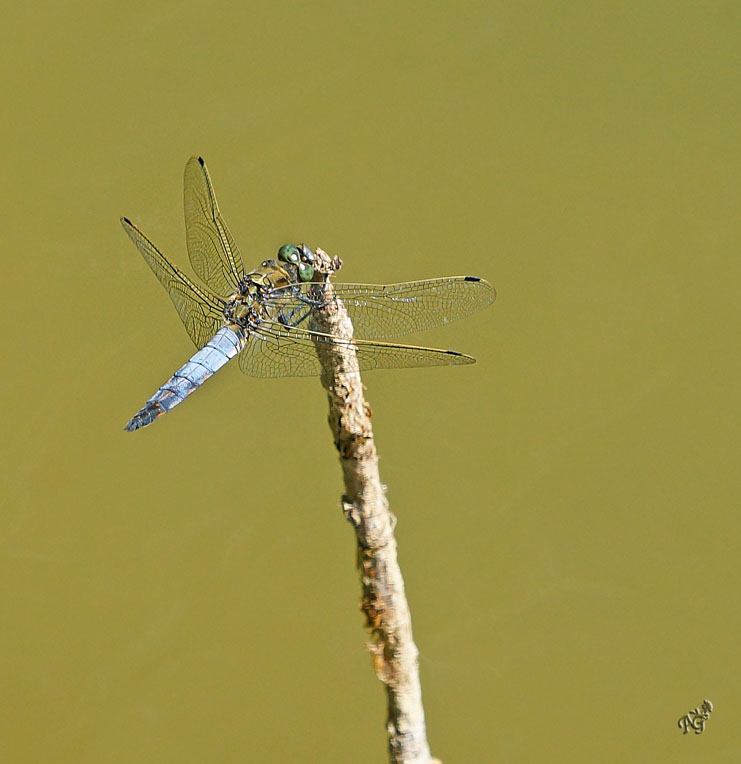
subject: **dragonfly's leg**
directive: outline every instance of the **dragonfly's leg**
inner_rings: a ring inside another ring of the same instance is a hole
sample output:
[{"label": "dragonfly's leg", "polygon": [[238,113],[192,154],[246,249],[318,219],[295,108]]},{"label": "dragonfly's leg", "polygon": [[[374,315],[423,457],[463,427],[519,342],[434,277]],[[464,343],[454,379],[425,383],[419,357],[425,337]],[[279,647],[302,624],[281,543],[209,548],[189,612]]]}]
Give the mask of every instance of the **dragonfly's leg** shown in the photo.
[{"label": "dragonfly's leg", "polygon": [[[277,317],[278,322],[286,326],[297,326],[303,322],[310,315],[312,311],[325,305],[327,301],[319,297],[314,297],[308,294],[303,294],[297,287],[292,290],[293,297],[302,304],[294,307],[289,311],[285,309],[280,311]],[[306,309],[299,318],[294,318],[303,310]]]},{"label": "dragonfly's leg", "polygon": [[305,321],[312,311],[324,304],[323,302],[305,300],[306,311],[299,318],[294,320],[294,317],[302,310],[304,306],[298,306],[294,308],[288,313],[282,310],[278,317],[279,322],[288,326],[296,326]]},{"label": "dragonfly's leg", "polygon": [[289,313],[285,313],[283,310],[278,316],[278,321],[285,326],[292,327],[297,326],[306,319],[308,315],[312,312],[313,308],[309,307],[301,317],[295,320],[294,318],[301,308],[295,308]]},{"label": "dragonfly's leg", "polygon": [[283,325],[287,326],[291,326],[291,320],[294,314],[297,312],[298,308],[296,308],[287,314],[285,311],[281,311],[278,315],[278,321]]},{"label": "dragonfly's leg", "polygon": [[[309,307],[303,315],[299,318],[291,323],[290,325],[294,327],[298,326],[310,316],[314,309],[313,307]],[[292,315],[296,313],[295,310]]]}]

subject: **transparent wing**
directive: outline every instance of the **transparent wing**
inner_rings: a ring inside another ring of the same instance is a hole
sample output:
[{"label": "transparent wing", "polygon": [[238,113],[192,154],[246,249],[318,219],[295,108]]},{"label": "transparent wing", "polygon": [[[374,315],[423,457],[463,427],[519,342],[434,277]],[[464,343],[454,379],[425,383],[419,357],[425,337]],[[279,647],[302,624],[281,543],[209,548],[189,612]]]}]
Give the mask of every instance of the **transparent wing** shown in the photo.
[{"label": "transparent wing", "polygon": [[361,370],[467,364],[476,362],[474,358],[454,351],[369,341],[341,339],[306,329],[300,329],[265,320],[256,331],[251,331],[246,348],[239,355],[240,370],[252,377],[309,376],[321,374],[321,368],[314,343],[332,343],[355,350]]},{"label": "transparent wing", "polygon": [[223,312],[224,304],[220,299],[195,284],[167,259],[147,237],[128,218],[120,218],[125,231],[137,247],[150,267],[167,291],[191,339],[198,348],[202,348],[224,323]]},{"label": "transparent wing", "polygon": [[199,157],[192,157],[186,164],[184,178],[184,204],[187,248],[192,267],[201,280],[220,296],[227,296],[236,291],[244,275],[244,266],[241,254],[219,210],[211,181],[204,160]]},{"label": "transparent wing", "polygon": [[[364,284],[333,284],[335,293],[343,302],[352,320],[356,338],[391,338],[439,327],[476,312],[494,301],[496,294],[492,285],[486,280],[472,276],[456,276],[386,285]],[[265,303],[276,308],[290,324],[306,314],[307,308],[321,304],[320,284],[304,283],[273,291]]]}]

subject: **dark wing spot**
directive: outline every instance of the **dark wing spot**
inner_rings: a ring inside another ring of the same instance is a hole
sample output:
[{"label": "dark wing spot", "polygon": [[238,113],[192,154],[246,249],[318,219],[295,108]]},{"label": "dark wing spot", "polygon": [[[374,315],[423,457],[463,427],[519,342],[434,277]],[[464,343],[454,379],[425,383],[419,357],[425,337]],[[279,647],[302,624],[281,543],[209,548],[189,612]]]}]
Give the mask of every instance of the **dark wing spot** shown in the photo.
[{"label": "dark wing spot", "polygon": [[480,282],[481,278],[480,277],[470,276],[465,276],[464,279],[465,281],[474,282]]},{"label": "dark wing spot", "polygon": [[198,161],[202,167],[203,165],[204,167],[205,163],[203,158],[199,156],[198,159]]}]

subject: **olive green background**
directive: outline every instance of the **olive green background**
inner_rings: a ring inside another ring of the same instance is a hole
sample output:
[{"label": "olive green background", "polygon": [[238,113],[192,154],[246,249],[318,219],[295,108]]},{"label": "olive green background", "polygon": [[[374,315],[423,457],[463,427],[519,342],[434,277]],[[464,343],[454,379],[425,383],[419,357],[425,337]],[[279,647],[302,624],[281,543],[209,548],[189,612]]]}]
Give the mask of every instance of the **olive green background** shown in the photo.
[{"label": "olive green background", "polygon": [[[3,22],[2,225],[3,342],[0,549],[0,758],[3,762],[168,763],[384,762],[384,696],[364,648],[353,534],[340,512],[341,478],[326,421],[326,398],[317,380],[251,380],[229,366],[181,407],[144,432],[125,433],[123,424],[193,351],[172,305],[117,221],[125,213],[188,271],[182,220],[182,171],[188,156],[200,152],[208,162],[222,210],[251,268],[287,241],[303,241],[344,257],[343,281],[387,282],[472,272],[497,285],[498,301],[482,314],[410,340],[470,352],[480,360],[474,367],[371,373],[365,377],[414,620],[432,751],[445,762],[732,762],[741,748],[739,662],[739,224],[740,8],[737,2],[612,2],[246,3],[17,4]],[[676,721],[707,698],[716,706],[703,735],[682,735]]]}]

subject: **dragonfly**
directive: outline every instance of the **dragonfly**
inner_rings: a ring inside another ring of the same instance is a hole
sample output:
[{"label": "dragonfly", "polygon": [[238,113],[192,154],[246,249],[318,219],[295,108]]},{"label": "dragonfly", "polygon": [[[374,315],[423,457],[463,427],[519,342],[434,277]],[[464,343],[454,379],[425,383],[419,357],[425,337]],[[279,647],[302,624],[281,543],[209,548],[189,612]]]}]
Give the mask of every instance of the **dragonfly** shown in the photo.
[{"label": "dragonfly", "polygon": [[[192,267],[202,284],[195,283],[164,256],[145,234],[128,218],[121,218],[122,226],[169,295],[197,352],[154,393],[124,427],[129,432],[145,427],[181,403],[235,356],[242,372],[251,377],[293,377],[319,375],[322,370],[316,350],[317,343],[331,343],[355,352],[360,370],[470,364],[476,359],[456,351],[391,343],[383,340],[438,327],[473,313],[494,301],[496,292],[487,280],[473,276],[456,276],[384,285],[333,283],[331,291],[317,279],[315,253],[305,244],[281,246],[275,259],[264,260],[258,268],[246,272],[241,253],[220,212],[208,170],[202,157],[192,157],[186,164],[184,176],[184,201],[187,250]],[[311,329],[311,315],[332,299],[341,299],[353,324],[353,339],[340,338]]]}]

